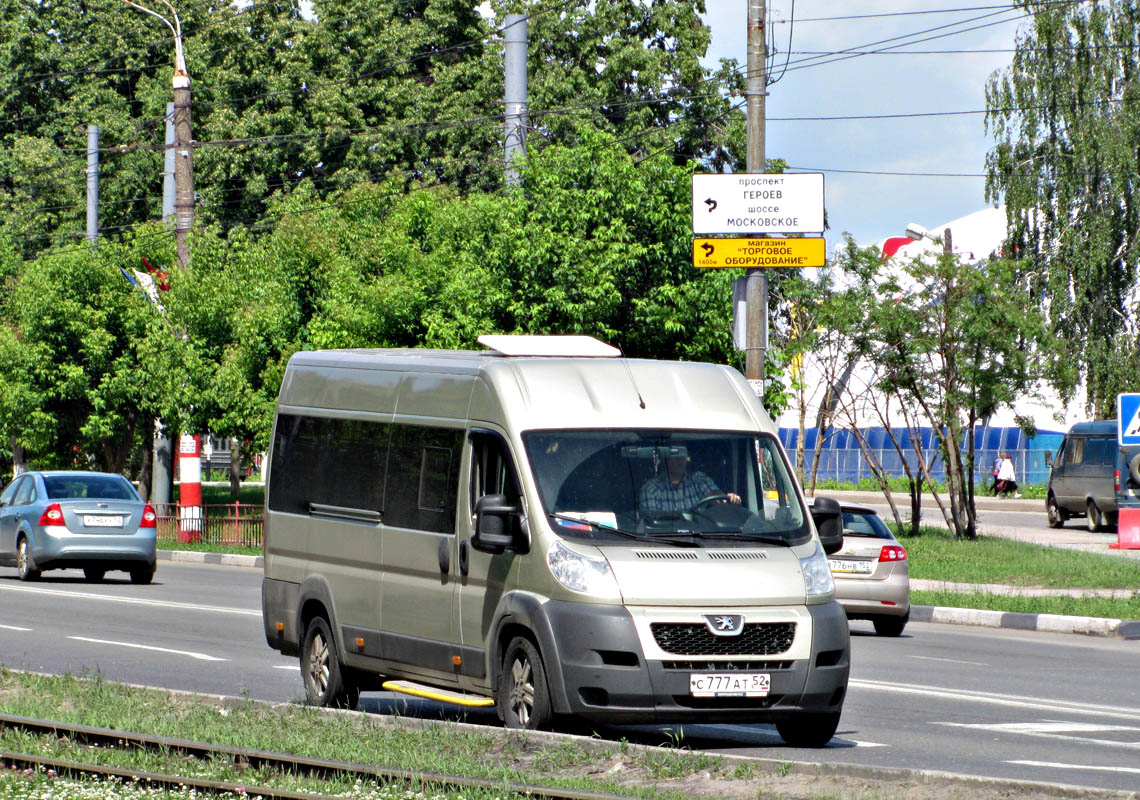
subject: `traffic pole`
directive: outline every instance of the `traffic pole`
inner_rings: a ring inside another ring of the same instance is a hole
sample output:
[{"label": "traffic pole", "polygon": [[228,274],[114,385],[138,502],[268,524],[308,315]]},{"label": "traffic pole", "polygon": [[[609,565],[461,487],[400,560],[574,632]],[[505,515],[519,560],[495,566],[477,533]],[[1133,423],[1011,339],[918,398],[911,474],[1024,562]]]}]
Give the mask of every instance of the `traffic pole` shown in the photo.
[{"label": "traffic pole", "polygon": [[201,458],[200,436],[185,434],[180,439],[178,468],[180,477],[179,506],[179,523],[177,539],[179,543],[191,543],[200,541],[202,533],[203,513],[201,473]]}]

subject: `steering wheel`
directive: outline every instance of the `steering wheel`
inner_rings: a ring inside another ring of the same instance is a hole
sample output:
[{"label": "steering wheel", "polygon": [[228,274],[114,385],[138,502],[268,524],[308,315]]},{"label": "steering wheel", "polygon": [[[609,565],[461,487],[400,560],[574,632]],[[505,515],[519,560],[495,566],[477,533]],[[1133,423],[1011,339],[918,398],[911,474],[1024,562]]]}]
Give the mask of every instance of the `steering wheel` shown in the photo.
[{"label": "steering wheel", "polygon": [[698,501],[690,510],[695,513],[699,512],[716,503],[725,502],[729,499],[726,493],[715,493],[707,496]]}]

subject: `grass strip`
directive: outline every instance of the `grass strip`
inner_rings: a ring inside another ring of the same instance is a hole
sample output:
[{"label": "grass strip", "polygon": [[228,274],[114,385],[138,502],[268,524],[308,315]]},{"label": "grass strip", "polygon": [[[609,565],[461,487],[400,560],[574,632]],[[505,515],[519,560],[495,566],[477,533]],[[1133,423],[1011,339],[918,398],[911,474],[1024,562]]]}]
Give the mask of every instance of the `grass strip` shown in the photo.
[{"label": "grass strip", "polygon": [[1135,589],[1140,571],[1140,563],[1132,559],[1044,546],[981,534],[977,540],[957,540],[947,529],[924,526],[920,537],[902,536],[898,538],[907,550],[910,577],[973,584],[1000,584],[1022,587],[1056,588]]}]

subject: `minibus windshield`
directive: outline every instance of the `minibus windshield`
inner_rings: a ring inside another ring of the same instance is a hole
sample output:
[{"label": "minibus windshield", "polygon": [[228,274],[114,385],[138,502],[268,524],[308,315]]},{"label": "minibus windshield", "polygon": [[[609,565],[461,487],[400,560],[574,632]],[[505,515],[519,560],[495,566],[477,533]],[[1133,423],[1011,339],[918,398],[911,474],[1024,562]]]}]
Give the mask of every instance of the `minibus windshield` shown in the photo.
[{"label": "minibus windshield", "polygon": [[542,430],[523,433],[527,455],[545,511],[555,532],[568,539],[631,544],[652,540],[692,546],[753,546],[757,543],[799,544],[810,539],[810,528],[781,448],[773,436],[759,433],[648,429],[607,430]]}]

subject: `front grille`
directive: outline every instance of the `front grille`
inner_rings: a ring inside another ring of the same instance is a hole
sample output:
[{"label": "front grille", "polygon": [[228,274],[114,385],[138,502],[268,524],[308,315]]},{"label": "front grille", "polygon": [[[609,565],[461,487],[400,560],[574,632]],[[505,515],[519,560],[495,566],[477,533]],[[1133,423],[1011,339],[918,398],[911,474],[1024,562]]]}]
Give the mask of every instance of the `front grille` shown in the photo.
[{"label": "front grille", "polygon": [[652,623],[650,627],[658,646],[664,651],[680,655],[707,656],[768,655],[786,652],[790,647],[795,636],[795,623],[759,623],[745,624],[742,633],[736,636],[717,636],[712,634],[704,623]]},{"label": "front grille", "polygon": [[767,672],[793,669],[795,662],[778,660],[768,661],[694,661],[669,660],[660,662],[662,669],[689,672],[731,672],[735,671],[754,672]]}]

